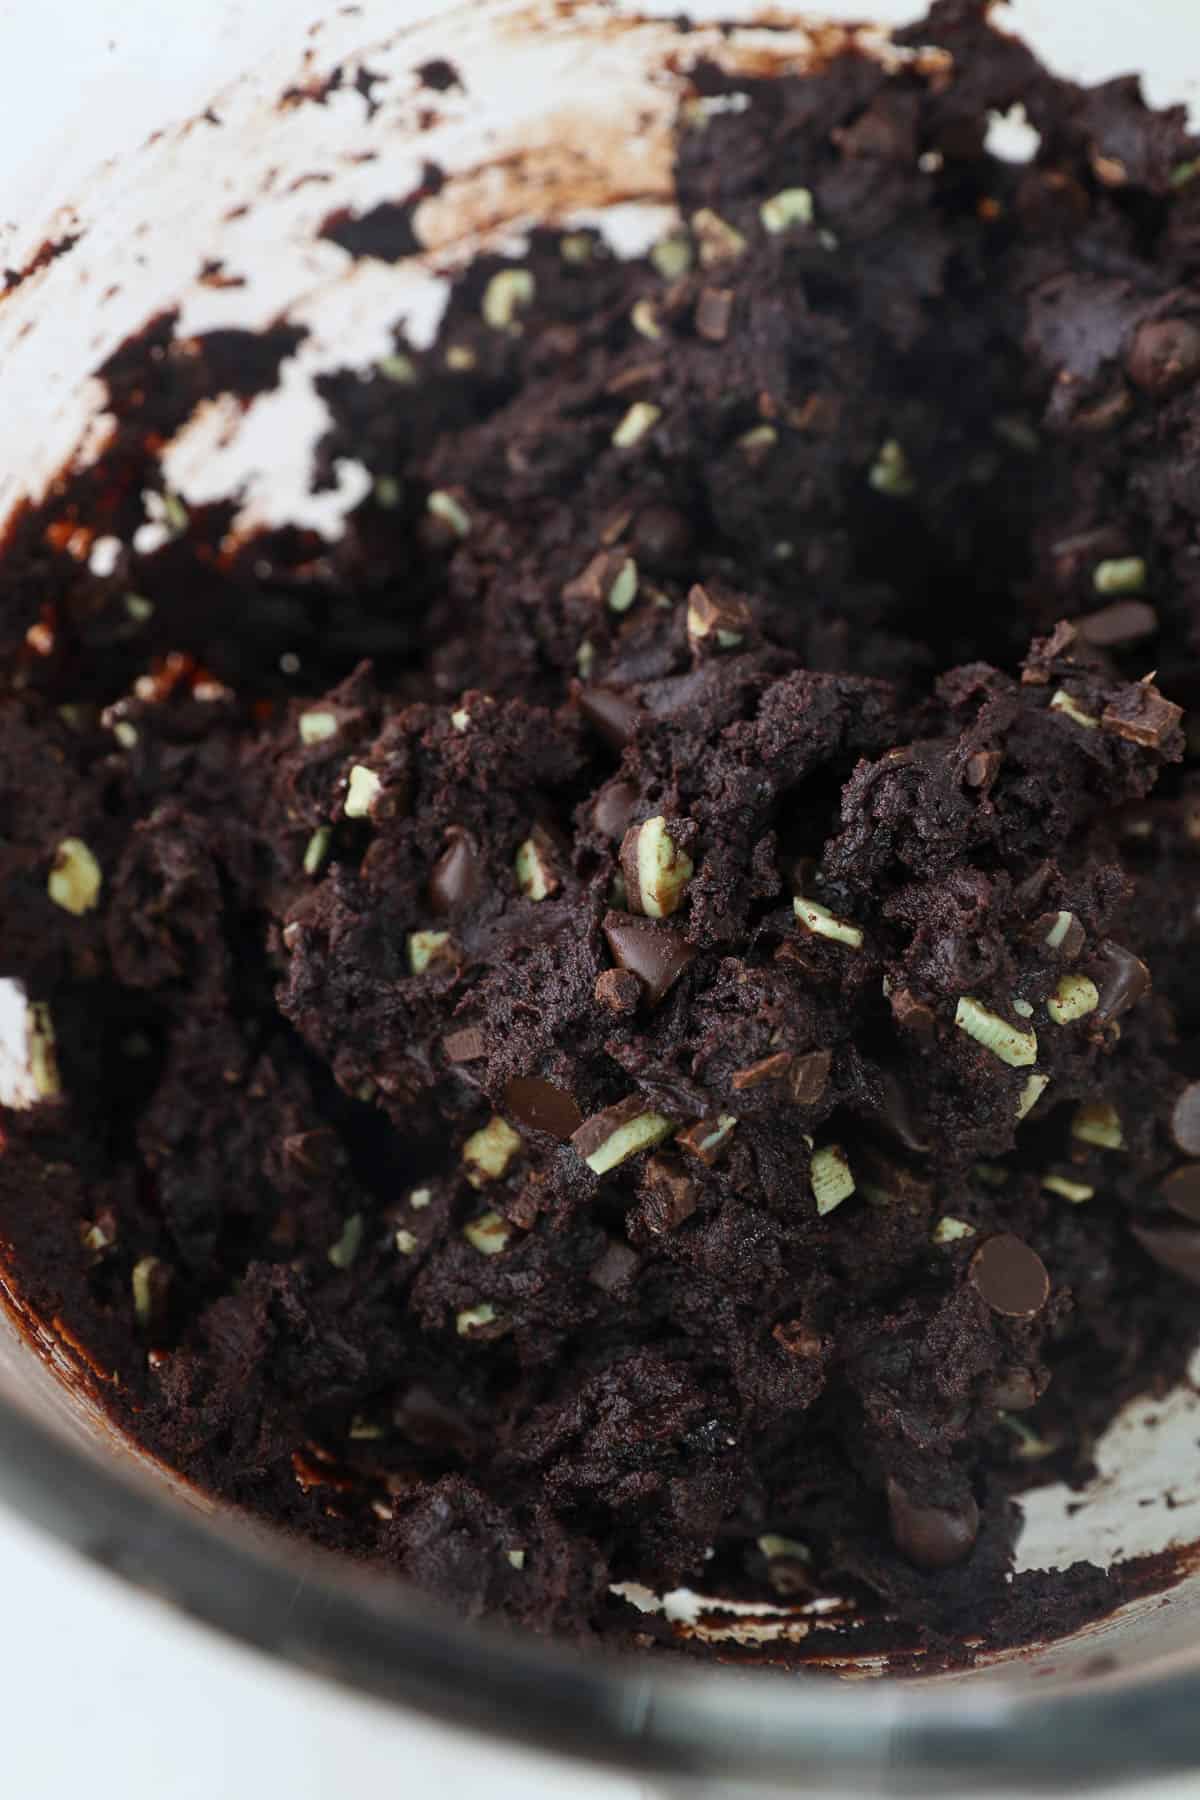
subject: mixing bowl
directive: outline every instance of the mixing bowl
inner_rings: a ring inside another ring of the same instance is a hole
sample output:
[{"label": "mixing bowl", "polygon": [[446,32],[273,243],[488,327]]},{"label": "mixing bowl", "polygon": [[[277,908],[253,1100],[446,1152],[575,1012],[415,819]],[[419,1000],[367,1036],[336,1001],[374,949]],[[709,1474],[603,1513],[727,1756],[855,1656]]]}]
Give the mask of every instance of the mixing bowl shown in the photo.
[{"label": "mixing bowl", "polygon": [[[19,39],[22,80],[4,125],[2,260],[9,272],[0,314],[0,518],[101,453],[106,431],[94,369],[155,314],[176,311],[178,335],[289,318],[307,331],[278,388],[246,408],[219,397],[200,406],[165,452],[166,479],[187,503],[241,493],[237,533],[290,521],[333,537],[369,479],[358,464],[340,463],[332,490],[309,493],[310,454],[326,422],[313,380],[324,369],[378,361],[399,318],[418,342],[432,337],[449,274],[481,247],[512,246],[537,219],[599,223],[620,252],[643,248],[670,224],[671,129],[700,57],[752,75],[797,68],[853,35],[871,55],[892,56],[884,29],[810,20],[733,4],[691,7],[697,27],[681,34],[668,7],[589,4],[584,0],[369,0],[333,8],[308,0],[180,0],[170,13],[135,0],[77,8],[50,0],[34,19],[0,25]],[[1101,1446],[1099,1477],[1085,1495],[1051,1485],[1028,1494],[1019,1569],[1151,1557],[1166,1586],[1067,1641],[993,1658],[968,1672],[903,1680],[855,1650],[802,1671],[599,1658],[461,1623],[392,1579],[288,1542],[219,1508],[116,1438],[97,1402],[104,1378],[48,1321],[34,1320],[0,1273],[0,1496],[89,1557],[280,1661],[502,1740],[524,1740],[691,1792],[962,1791],[1122,1783],[1200,1766],[1200,1557],[1200,1412],[1191,1390],[1127,1409]],[[1154,101],[1184,98],[1200,67],[1192,0],[1027,0],[1009,15],[1060,70],[1091,79],[1141,67]],[[352,259],[318,230],[333,208],[362,210],[415,187],[427,157],[448,175],[417,216],[425,251],[399,264]],[[731,1620],[702,1595],[659,1596],[680,1632],[727,1642]],[[803,1608],[736,1628],[739,1638],[804,1635]],[[998,154],[1028,156],[1028,132],[1015,117],[994,122]],[[415,71],[448,58],[462,82],[432,96]],[[9,1009],[0,1004],[0,1087],[12,1045]],[[914,7],[876,5],[884,23],[909,19]]]}]

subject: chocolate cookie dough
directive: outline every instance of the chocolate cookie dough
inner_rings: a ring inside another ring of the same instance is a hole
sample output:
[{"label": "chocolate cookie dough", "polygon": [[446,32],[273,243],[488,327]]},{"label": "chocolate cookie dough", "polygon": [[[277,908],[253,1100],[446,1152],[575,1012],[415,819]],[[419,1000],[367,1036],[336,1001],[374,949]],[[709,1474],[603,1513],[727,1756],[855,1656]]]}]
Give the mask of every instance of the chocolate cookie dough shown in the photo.
[{"label": "chocolate cookie dough", "polygon": [[[325,381],[331,424],[314,480],[345,456],[367,463],[374,485],[336,546],[286,532],[223,551],[229,508],[188,510],[162,487],[157,448],[207,391],[270,387],[296,337],[187,339],[162,319],[104,369],[117,426],[106,460],[16,523],[0,566],[0,883],[5,921],[0,1013],[0,1224],[8,1279],[72,1349],[114,1416],[150,1450],[219,1496],[422,1584],[466,1614],[642,1647],[672,1634],[628,1594],[683,1585],[771,1605],[839,1596],[875,1622],[854,1641],[943,1653],[1068,1628],[1120,1596],[1097,1570],[1011,1578],[1022,1486],[1088,1474],[1095,1440],[1123,1400],[1176,1382],[1193,1348],[1200,1263],[1200,789],[1181,707],[1200,697],[1200,149],[1179,112],[1148,111],[1133,80],[1086,90],[1053,78],[973,0],[943,0],[904,45],[940,46],[943,58],[839,56],[811,74],[731,83],[704,67],[678,137],[679,228],[640,259],[618,261],[595,231],[540,229],[521,258],[482,257],[455,282],[437,343]],[[991,154],[988,121],[1020,104],[1039,141],[1027,164]],[[167,541],[136,550],[131,507],[158,492]],[[103,574],[70,550],[71,529],[119,540]],[[815,1612],[808,1648],[836,1643],[836,1616]]]}]

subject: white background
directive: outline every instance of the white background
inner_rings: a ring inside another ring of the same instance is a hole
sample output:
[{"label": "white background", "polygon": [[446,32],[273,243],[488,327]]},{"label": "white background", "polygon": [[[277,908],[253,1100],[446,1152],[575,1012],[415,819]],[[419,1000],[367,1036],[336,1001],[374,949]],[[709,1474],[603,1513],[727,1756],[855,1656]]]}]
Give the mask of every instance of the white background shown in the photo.
[{"label": "white background", "polygon": [[[18,1800],[226,1800],[312,1800],[393,1792],[418,1800],[457,1782],[489,1800],[631,1800],[643,1791],[637,1782],[541,1762],[475,1742],[288,1673],[187,1623],[87,1567],[19,1521],[0,1515],[0,1677],[5,1791]],[[214,89],[266,49],[275,28],[269,8],[244,0],[22,0],[0,6],[0,64],[7,74],[0,123],[0,244],[15,221],[4,211],[6,192],[27,191],[30,176],[51,168],[58,192],[82,178],[95,161],[95,149],[73,123],[84,98],[111,120],[107,153],[132,145],[188,106],[200,69]],[[1171,97],[1196,92],[1200,66],[1200,0],[1018,0],[1011,14],[1062,67],[1097,78],[1137,63],[1148,32],[1154,34],[1159,67],[1179,69]],[[847,5],[827,0],[826,15],[908,18],[916,9],[900,0]],[[295,17],[302,24],[322,10],[313,0],[295,0]],[[1172,1790],[1200,1800],[1200,1780]],[[725,17],[749,10],[726,0]],[[409,9],[395,0],[396,21]]]}]

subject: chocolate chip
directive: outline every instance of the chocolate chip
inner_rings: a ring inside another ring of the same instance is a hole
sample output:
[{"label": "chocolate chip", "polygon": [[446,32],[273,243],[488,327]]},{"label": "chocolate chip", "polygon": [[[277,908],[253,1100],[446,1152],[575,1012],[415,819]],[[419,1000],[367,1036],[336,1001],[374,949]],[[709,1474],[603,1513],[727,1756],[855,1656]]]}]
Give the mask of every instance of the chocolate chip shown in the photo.
[{"label": "chocolate chip", "polygon": [[727,336],[733,308],[734,295],[732,290],[705,287],[701,292],[695,308],[694,321],[697,334],[710,342],[722,342]]},{"label": "chocolate chip", "polygon": [[624,836],[639,800],[638,789],[632,784],[619,779],[608,783],[597,792],[592,805],[592,824],[599,833],[610,840],[619,840]]},{"label": "chocolate chip", "polygon": [[1131,1233],[1148,1255],[1163,1267],[1193,1285],[1200,1286],[1200,1229],[1171,1224],[1156,1227],[1131,1225]]},{"label": "chocolate chip", "polygon": [[568,1141],[583,1122],[583,1115],[573,1096],[549,1081],[536,1077],[516,1077],[509,1081],[503,1093],[503,1105],[521,1124],[545,1132],[561,1141]]},{"label": "chocolate chip", "polygon": [[1175,1145],[1186,1155],[1195,1157],[1200,1156],[1200,1081],[1192,1081],[1183,1087],[1174,1102],[1170,1117],[1170,1132]]},{"label": "chocolate chip", "polygon": [[1200,328],[1185,319],[1167,319],[1144,322],[1138,327],[1126,358],[1126,367],[1131,380],[1143,391],[1156,395],[1166,394],[1194,379],[1200,372]]},{"label": "chocolate chip", "polygon": [[486,1048],[483,1032],[477,1027],[469,1026],[446,1034],[442,1040],[445,1053],[451,1063],[460,1063],[478,1060],[484,1056]]},{"label": "chocolate chip", "polygon": [[603,931],[611,952],[619,967],[638,976],[645,986],[647,999],[652,1006],[658,1004],[681,974],[695,958],[696,952],[681,932],[672,927],[618,912],[608,912],[603,923]]},{"label": "chocolate chip", "polygon": [[587,721],[616,749],[623,750],[632,740],[645,716],[641,708],[626,694],[610,688],[592,687],[580,689],[578,697],[580,710]]},{"label": "chocolate chip", "polygon": [[789,1074],[789,1086],[792,1100],[798,1106],[806,1107],[815,1105],[822,1099],[827,1086],[832,1060],[831,1051],[822,1048],[794,1058]]},{"label": "chocolate chip", "polygon": [[1014,1234],[1004,1233],[989,1238],[975,1253],[969,1266],[970,1279],[980,1296],[993,1311],[1005,1317],[1031,1318],[1039,1312],[1049,1298],[1050,1280],[1045,1267],[1037,1253]]},{"label": "chocolate chip", "polygon": [[964,1560],[974,1547],[979,1531],[979,1512],[974,1497],[968,1496],[957,1504],[949,1507],[922,1505],[913,1501],[897,1481],[889,1477],[886,1485],[892,1538],[897,1548],[916,1567],[929,1571],[948,1568]]},{"label": "chocolate chip", "polygon": [[1150,988],[1151,980],[1149,969],[1140,959],[1111,940],[1104,940],[1099,948],[1092,972],[1099,991],[1099,1000],[1094,1012],[1095,1018],[1103,1022],[1115,1019],[1143,998]]},{"label": "chocolate chip", "polygon": [[477,845],[469,833],[458,827],[451,827],[446,834],[446,845],[431,872],[428,887],[428,897],[431,910],[440,915],[450,915],[460,910],[477,896],[482,882],[482,865]]},{"label": "chocolate chip", "polygon": [[1181,1166],[1166,1176],[1160,1185],[1160,1192],[1172,1211],[1200,1226],[1200,1163]]},{"label": "chocolate chip", "polygon": [[1131,599],[1118,601],[1078,620],[1077,624],[1080,636],[1094,647],[1113,648],[1135,643],[1155,634],[1159,628],[1157,615],[1153,607],[1141,600]]},{"label": "chocolate chip", "polygon": [[790,1073],[793,1062],[793,1055],[785,1050],[773,1054],[733,1073],[730,1083],[735,1090],[741,1091],[755,1087],[764,1082],[782,1079]]},{"label": "chocolate chip", "polygon": [[903,988],[893,991],[889,997],[892,1012],[897,1024],[907,1031],[911,1031],[920,1042],[931,1042],[936,1029],[936,1018],[932,1009],[914,996],[910,990]]},{"label": "chocolate chip", "polygon": [[978,789],[989,785],[993,781],[1002,761],[1000,751],[990,750],[973,752],[968,758],[964,772],[964,780],[968,786]]},{"label": "chocolate chip", "polygon": [[692,527],[685,514],[670,505],[655,503],[644,508],[638,513],[632,536],[632,547],[638,561],[655,570],[668,571],[679,566],[687,557],[693,538]]},{"label": "chocolate chip", "polygon": [[920,1153],[928,1151],[930,1147],[915,1118],[908,1093],[895,1075],[887,1071],[882,1078],[882,1105],[880,1109],[880,1121],[891,1134],[910,1150]]},{"label": "chocolate chip", "polygon": [[602,1254],[588,1271],[588,1281],[606,1293],[612,1294],[629,1287],[639,1267],[639,1259],[636,1252],[627,1245],[611,1239]]},{"label": "chocolate chip", "polygon": [[643,990],[643,983],[636,974],[624,969],[605,969],[597,978],[594,990],[596,1002],[617,1015],[626,1015],[635,1011],[640,1001]]},{"label": "chocolate chip", "polygon": [[342,1169],[345,1158],[338,1137],[331,1129],[317,1129],[287,1136],[282,1141],[281,1149],[288,1171],[302,1178],[326,1179]]},{"label": "chocolate chip", "polygon": [[1182,708],[1164,698],[1148,679],[1127,686],[1106,706],[1101,718],[1102,728],[1126,740],[1147,748],[1158,749],[1177,727],[1182,716]]},{"label": "chocolate chip", "polygon": [[642,1196],[634,1216],[639,1227],[650,1235],[660,1236],[672,1231],[693,1214],[698,1203],[698,1195],[694,1183],[683,1168],[671,1158],[655,1155],[648,1159],[642,1178]]},{"label": "chocolate chip", "polygon": [[1038,1389],[1031,1372],[1026,1368],[1014,1367],[1003,1372],[988,1390],[988,1399],[993,1406],[1002,1411],[1015,1412],[1027,1410],[1035,1404],[1039,1396]]}]

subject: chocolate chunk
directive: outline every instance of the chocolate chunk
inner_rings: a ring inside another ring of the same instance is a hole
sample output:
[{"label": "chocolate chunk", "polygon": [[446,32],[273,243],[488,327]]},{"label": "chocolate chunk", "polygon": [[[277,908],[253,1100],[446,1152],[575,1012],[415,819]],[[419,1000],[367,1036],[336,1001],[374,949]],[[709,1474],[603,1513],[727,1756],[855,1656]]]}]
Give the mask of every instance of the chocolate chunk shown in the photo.
[{"label": "chocolate chunk", "polygon": [[1160,1192],[1172,1211],[1200,1226],[1200,1162],[1181,1166],[1170,1172],[1160,1184]]},{"label": "chocolate chunk", "polygon": [[695,1212],[698,1202],[698,1194],[694,1183],[683,1168],[673,1159],[659,1155],[648,1158],[643,1174],[641,1187],[642,1197],[634,1215],[642,1231],[658,1237],[674,1230]]},{"label": "chocolate chunk", "polygon": [[1200,1081],[1192,1081],[1183,1087],[1173,1103],[1170,1116],[1170,1130],[1173,1141],[1181,1152],[1191,1157],[1200,1157]]},{"label": "chocolate chunk", "polygon": [[477,844],[470,834],[458,827],[451,827],[446,833],[446,845],[431,871],[428,887],[428,898],[431,909],[438,915],[452,915],[470,904],[477,896],[482,885],[483,869]]},{"label": "chocolate chunk", "polygon": [[1195,379],[1200,372],[1200,328],[1186,319],[1167,319],[1145,322],[1137,329],[1126,358],[1126,367],[1131,380],[1143,391],[1156,396],[1165,395]]},{"label": "chocolate chunk", "polygon": [[631,1247],[616,1240],[610,1240],[599,1258],[589,1269],[587,1278],[591,1284],[610,1295],[630,1287],[639,1267],[639,1257]]},{"label": "chocolate chunk", "polygon": [[1100,994],[1094,1016],[1103,1023],[1117,1018],[1143,998],[1151,986],[1150,970],[1140,959],[1111,940],[1103,940],[1091,969]]},{"label": "chocolate chunk", "polygon": [[1164,698],[1149,681],[1140,681],[1125,688],[1106,706],[1101,718],[1102,728],[1143,747],[1158,749],[1178,728],[1183,709]]},{"label": "chocolate chunk", "polygon": [[794,1058],[789,1073],[789,1086],[792,1100],[797,1106],[806,1107],[815,1106],[823,1098],[828,1082],[832,1061],[832,1053],[826,1049],[819,1049]]},{"label": "chocolate chunk", "polygon": [[1028,932],[1031,941],[1048,949],[1063,960],[1075,960],[1083,949],[1086,939],[1082,925],[1076,916],[1068,911],[1061,910],[1040,915]]},{"label": "chocolate chunk", "polygon": [[725,1150],[738,1124],[737,1116],[727,1114],[701,1118],[679,1133],[675,1141],[678,1148],[695,1157],[707,1166],[714,1166]]},{"label": "chocolate chunk", "polygon": [[638,976],[625,969],[605,969],[597,978],[594,991],[597,1002],[616,1015],[630,1015],[636,1010],[643,992],[643,984]]},{"label": "chocolate chunk", "polygon": [[974,1547],[979,1532],[979,1510],[974,1498],[969,1495],[956,1505],[947,1507],[915,1503],[897,1481],[888,1477],[887,1492],[892,1539],[903,1555],[918,1568],[931,1571],[946,1569],[964,1560]]},{"label": "chocolate chunk", "polygon": [[551,1082],[538,1077],[516,1077],[509,1081],[504,1091],[503,1104],[519,1123],[544,1132],[562,1141],[568,1141],[582,1124],[583,1116],[573,1096]]},{"label": "chocolate chunk", "polygon": [[696,956],[696,952],[681,932],[673,927],[611,910],[604,918],[603,931],[611,952],[619,967],[637,975],[644,984],[650,1006],[657,1005]]},{"label": "chocolate chunk", "polygon": [[1148,1254],[1161,1266],[1193,1285],[1200,1286],[1200,1229],[1174,1224],[1159,1226],[1130,1225],[1131,1234]]},{"label": "chocolate chunk", "polygon": [[1154,608],[1144,601],[1130,599],[1118,601],[1078,620],[1077,624],[1080,636],[1091,645],[1102,648],[1116,648],[1142,641],[1158,632],[1158,618]]},{"label": "chocolate chunk", "polygon": [[713,342],[722,342],[727,336],[732,315],[734,296],[732,289],[702,288],[696,305],[694,319],[696,330],[699,336]]},{"label": "chocolate chunk", "polygon": [[675,507],[655,503],[639,510],[633,529],[632,546],[638,562],[655,571],[668,572],[680,566],[686,559],[693,541],[693,531],[687,516]]},{"label": "chocolate chunk", "polygon": [[447,1034],[443,1038],[443,1048],[449,1061],[456,1063],[468,1062],[478,1060],[486,1054],[486,1045],[483,1033],[478,1027],[468,1026]]},{"label": "chocolate chunk", "polygon": [[687,628],[692,645],[721,650],[734,649],[742,643],[750,623],[750,612],[746,603],[739,598],[695,584],[689,591],[687,606]]},{"label": "chocolate chunk", "polygon": [[1033,1318],[1049,1298],[1050,1282],[1045,1266],[1035,1251],[1014,1234],[1004,1233],[989,1238],[975,1253],[969,1265],[970,1279],[981,1297],[993,1311],[1006,1317]]},{"label": "chocolate chunk", "polygon": [[931,1042],[936,1032],[936,1017],[931,1007],[917,999],[907,987],[893,990],[889,998],[892,1011],[897,1024],[905,1030],[910,1031],[922,1044]]},{"label": "chocolate chunk", "polygon": [[988,1399],[999,1411],[1016,1412],[1027,1410],[1036,1404],[1039,1394],[1032,1374],[1027,1368],[1013,1367],[1003,1373],[999,1379],[992,1383],[988,1391]]},{"label": "chocolate chunk", "polygon": [[995,778],[1001,764],[1002,758],[999,750],[976,751],[968,758],[964,772],[964,779],[967,786],[978,789],[989,786]]},{"label": "chocolate chunk", "polygon": [[930,1147],[927,1136],[920,1127],[914,1115],[909,1094],[896,1076],[890,1072],[885,1072],[882,1082],[883,1103],[880,1112],[880,1121],[906,1148],[919,1153],[927,1152]]},{"label": "chocolate chunk", "polygon": [[623,838],[639,800],[638,790],[630,783],[619,779],[605,784],[595,796],[592,807],[592,821],[596,830],[611,841]]},{"label": "chocolate chunk", "polygon": [[673,1122],[654,1110],[641,1093],[635,1093],[591,1116],[574,1132],[570,1141],[581,1159],[598,1175],[605,1174],[639,1152],[660,1142],[674,1131]]},{"label": "chocolate chunk", "polygon": [[578,698],[580,710],[587,721],[616,749],[623,750],[633,739],[645,716],[637,704],[626,694],[610,688],[592,687],[580,689]]},{"label": "chocolate chunk", "polygon": [[738,1091],[754,1088],[764,1082],[782,1079],[790,1074],[794,1060],[791,1052],[779,1051],[748,1066],[734,1072],[731,1078],[731,1086]]}]

